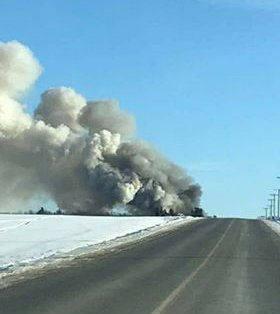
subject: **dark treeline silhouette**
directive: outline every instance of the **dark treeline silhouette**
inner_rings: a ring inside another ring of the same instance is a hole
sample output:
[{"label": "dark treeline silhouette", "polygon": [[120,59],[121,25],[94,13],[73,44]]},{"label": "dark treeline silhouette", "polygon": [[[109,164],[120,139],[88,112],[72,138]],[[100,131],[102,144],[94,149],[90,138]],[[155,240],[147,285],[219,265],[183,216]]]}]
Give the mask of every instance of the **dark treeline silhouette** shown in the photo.
[{"label": "dark treeline silhouette", "polygon": [[42,207],[37,211],[30,210],[24,213],[24,214],[28,214],[30,215],[34,214],[41,215],[62,215],[64,214],[62,210],[59,207],[55,212],[44,208],[45,207]]},{"label": "dark treeline silhouette", "polygon": [[[38,211],[34,211],[30,210],[24,213],[27,214],[48,215],[63,215],[64,211],[59,208],[54,212],[47,209],[43,207],[41,207]],[[154,216],[178,216],[183,214],[177,213],[172,209],[169,209],[169,211],[166,210],[158,207],[154,213]],[[205,217],[205,213],[203,209],[201,208],[194,208],[191,212],[191,216],[196,217]],[[111,213],[107,213],[103,215],[106,216],[135,216],[132,214],[130,213],[117,213],[113,214]],[[74,215],[92,216],[92,213],[82,212],[75,212],[71,214]],[[140,215],[134,215],[138,217]]]}]

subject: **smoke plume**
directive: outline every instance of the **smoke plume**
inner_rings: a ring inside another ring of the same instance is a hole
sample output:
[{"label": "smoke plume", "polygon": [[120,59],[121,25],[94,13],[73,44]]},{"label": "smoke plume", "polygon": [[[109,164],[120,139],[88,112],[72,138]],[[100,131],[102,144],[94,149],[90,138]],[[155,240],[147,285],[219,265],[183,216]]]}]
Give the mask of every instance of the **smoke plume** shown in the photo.
[{"label": "smoke plume", "polygon": [[142,215],[155,215],[165,211],[189,213],[191,209],[198,205],[201,193],[200,187],[194,183],[192,178],[186,175],[185,171],[165,158],[149,144],[134,139],[135,121],[132,115],[121,110],[117,101],[88,101],[81,95],[71,88],[63,87],[48,90],[43,93],[39,104],[32,117],[25,111],[25,107],[19,101],[37,79],[42,71],[41,66],[28,48],[17,42],[0,43],[0,185],[1,211],[16,211],[37,195],[44,195],[56,202],[59,207],[68,213],[80,213],[96,215],[108,214],[115,207],[125,208],[132,213]]}]

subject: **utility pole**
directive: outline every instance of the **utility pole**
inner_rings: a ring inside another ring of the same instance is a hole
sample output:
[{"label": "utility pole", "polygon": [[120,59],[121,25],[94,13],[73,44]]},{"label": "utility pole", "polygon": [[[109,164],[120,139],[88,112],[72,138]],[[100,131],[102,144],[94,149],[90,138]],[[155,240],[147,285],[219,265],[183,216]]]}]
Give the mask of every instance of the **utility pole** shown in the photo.
[{"label": "utility pole", "polygon": [[271,221],[272,219],[272,205],[273,199],[269,199],[267,200],[271,203],[269,203],[270,215],[269,216]]},{"label": "utility pole", "polygon": [[[280,189],[278,189],[278,207],[277,210],[278,208],[277,212],[277,216],[279,220],[280,218]],[[280,176],[275,177],[278,179],[280,179]]]},{"label": "utility pole", "polygon": [[280,189],[278,189],[278,203],[277,206],[278,204],[277,212],[277,216],[279,220],[280,212]]},{"label": "utility pole", "polygon": [[272,201],[273,199],[273,219],[275,219],[275,216],[276,212],[275,214],[276,208],[276,195],[278,194],[273,193],[271,194],[269,194],[273,197]]},{"label": "utility pole", "polygon": [[275,189],[275,191],[277,191],[278,198],[277,203],[277,217],[279,220],[280,214],[280,189]]},{"label": "utility pole", "polygon": [[268,217],[268,208],[266,207],[264,208],[265,212],[265,219],[269,218]]}]

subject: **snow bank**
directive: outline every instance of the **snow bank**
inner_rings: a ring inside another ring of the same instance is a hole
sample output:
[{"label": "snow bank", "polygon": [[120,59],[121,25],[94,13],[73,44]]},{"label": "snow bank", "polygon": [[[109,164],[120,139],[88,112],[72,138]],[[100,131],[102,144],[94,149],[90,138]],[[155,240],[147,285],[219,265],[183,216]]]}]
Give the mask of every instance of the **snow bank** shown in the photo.
[{"label": "snow bank", "polygon": [[280,221],[278,220],[263,220],[263,222],[267,225],[280,236]]},{"label": "snow bank", "polygon": [[110,242],[115,239],[131,239],[148,235],[155,231],[168,228],[179,224],[193,221],[197,219],[192,217],[96,217],[74,216],[54,216],[32,215],[0,215],[0,278],[7,274],[31,265],[35,265],[39,266],[51,262],[55,259],[62,257],[72,256],[77,253],[77,248],[79,254],[86,249],[94,250],[98,249],[100,244]]}]

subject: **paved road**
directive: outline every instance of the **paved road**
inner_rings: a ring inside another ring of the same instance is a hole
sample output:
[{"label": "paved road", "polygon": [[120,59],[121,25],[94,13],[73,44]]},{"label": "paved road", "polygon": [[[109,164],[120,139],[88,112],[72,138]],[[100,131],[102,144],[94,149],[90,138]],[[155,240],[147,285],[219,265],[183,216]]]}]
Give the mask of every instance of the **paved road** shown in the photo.
[{"label": "paved road", "polygon": [[43,276],[26,281],[0,291],[0,314],[116,314],[157,314],[161,313],[218,314],[280,314],[280,238],[260,221],[231,219],[209,219],[192,224],[128,247],[120,251],[97,257],[81,260],[71,267],[54,270]]}]

